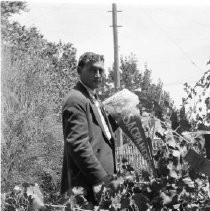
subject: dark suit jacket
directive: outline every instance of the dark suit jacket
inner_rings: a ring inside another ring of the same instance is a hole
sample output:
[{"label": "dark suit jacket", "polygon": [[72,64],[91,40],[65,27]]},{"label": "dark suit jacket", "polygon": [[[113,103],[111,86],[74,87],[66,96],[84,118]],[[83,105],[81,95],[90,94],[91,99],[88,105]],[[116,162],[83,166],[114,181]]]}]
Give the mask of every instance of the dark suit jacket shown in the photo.
[{"label": "dark suit jacket", "polygon": [[79,82],[70,92],[63,104],[62,117],[63,123],[64,145],[64,151],[62,175],[61,186],[61,195],[76,185],[83,187],[87,190],[91,190],[93,185],[100,183],[108,174],[112,174],[116,172],[115,159],[115,147],[113,131],[117,128],[117,126],[113,119],[109,116],[105,115],[105,119],[112,135],[112,140],[107,140],[98,111],[95,105],[85,87]]}]

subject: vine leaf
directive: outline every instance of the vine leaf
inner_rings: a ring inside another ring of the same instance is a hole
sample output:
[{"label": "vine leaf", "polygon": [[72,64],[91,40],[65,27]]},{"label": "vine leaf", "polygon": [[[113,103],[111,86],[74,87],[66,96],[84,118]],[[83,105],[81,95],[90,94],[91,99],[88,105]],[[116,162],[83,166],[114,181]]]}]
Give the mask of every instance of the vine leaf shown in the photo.
[{"label": "vine leaf", "polygon": [[35,183],[35,185],[30,185],[28,188],[27,186],[26,193],[28,197],[31,197],[32,201],[32,208],[35,210],[39,210],[44,208],[45,207],[44,204],[44,199],[43,194],[42,194],[38,185],[38,184]]},{"label": "vine leaf", "polygon": [[148,199],[146,196],[140,193],[136,193],[138,194],[134,194],[132,197],[133,200],[136,206],[138,207],[139,211],[146,211],[148,209],[148,205],[147,204],[149,200]]},{"label": "vine leaf", "polygon": [[121,201],[120,199],[121,209],[124,209],[129,208],[130,204],[130,198],[125,196],[122,196]]}]

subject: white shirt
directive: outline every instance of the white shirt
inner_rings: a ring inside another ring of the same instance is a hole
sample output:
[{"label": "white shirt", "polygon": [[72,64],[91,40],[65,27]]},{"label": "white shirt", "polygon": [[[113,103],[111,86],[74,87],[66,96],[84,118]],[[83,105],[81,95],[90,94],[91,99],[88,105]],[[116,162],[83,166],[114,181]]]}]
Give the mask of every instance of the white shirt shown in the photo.
[{"label": "white shirt", "polygon": [[101,119],[101,121],[103,125],[105,133],[107,139],[110,140],[111,138],[111,134],[109,129],[107,125],[104,117],[101,111],[100,104],[97,99],[96,99],[94,95],[96,94],[96,91],[91,89],[85,85],[85,84],[81,82],[81,79],[80,81],[84,87],[85,87],[88,92],[90,96],[93,100],[93,101],[97,108],[99,115]]}]

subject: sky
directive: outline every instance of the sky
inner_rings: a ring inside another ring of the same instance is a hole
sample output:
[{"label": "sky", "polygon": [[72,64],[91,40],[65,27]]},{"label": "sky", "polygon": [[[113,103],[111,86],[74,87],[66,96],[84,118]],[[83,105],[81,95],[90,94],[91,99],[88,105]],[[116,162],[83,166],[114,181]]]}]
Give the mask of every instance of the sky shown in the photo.
[{"label": "sky", "polygon": [[[187,82],[192,85],[196,83],[205,71],[210,68],[206,64],[210,57],[210,2],[205,0],[178,1],[162,1],[142,0],[137,2],[132,0],[128,1],[116,1],[118,10],[123,11],[118,13],[118,25],[123,27],[118,27],[119,55],[124,57],[134,53],[136,57],[139,70],[143,72],[145,63],[152,71],[152,78],[155,83],[160,78],[163,82],[163,88],[169,92],[176,105],[179,106],[185,94],[183,90],[183,83]],[[83,53],[87,51],[91,51],[105,55],[105,66],[106,70],[112,66],[114,58],[113,36],[112,19],[112,14],[107,11],[112,11],[112,5],[113,1],[84,1],[80,0],[74,1],[48,1],[28,1],[28,6],[29,12],[25,12],[12,18],[24,25],[37,27],[47,40],[55,42],[61,41],[65,43],[71,42],[77,50],[77,58]]]}]

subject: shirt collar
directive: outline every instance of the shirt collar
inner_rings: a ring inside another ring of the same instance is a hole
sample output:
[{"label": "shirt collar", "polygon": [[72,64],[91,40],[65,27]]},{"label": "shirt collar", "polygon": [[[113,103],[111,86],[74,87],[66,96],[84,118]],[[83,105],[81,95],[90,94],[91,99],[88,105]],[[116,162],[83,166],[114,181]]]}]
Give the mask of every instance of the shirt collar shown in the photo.
[{"label": "shirt collar", "polygon": [[85,87],[89,94],[92,98],[96,98],[93,96],[96,94],[96,90],[93,90],[91,89],[87,86],[80,80],[79,80],[81,84]]}]

